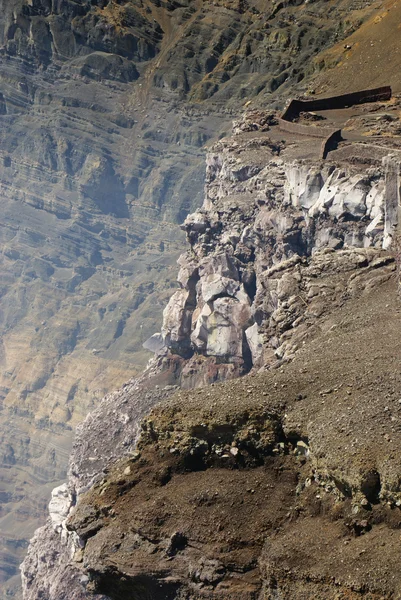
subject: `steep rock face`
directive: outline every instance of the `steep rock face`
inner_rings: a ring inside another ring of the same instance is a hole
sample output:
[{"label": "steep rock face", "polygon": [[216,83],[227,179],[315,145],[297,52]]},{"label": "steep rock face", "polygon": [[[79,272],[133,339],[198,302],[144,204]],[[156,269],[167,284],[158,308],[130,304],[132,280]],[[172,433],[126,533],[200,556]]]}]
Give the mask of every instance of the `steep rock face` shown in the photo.
[{"label": "steep rock face", "polygon": [[[154,405],[160,403],[176,391],[174,370],[154,365],[143,377],[129,381],[119,391],[109,394],[95,411],[89,414],[83,423],[78,426],[70,463],[68,486],[65,484],[53,490],[49,508],[49,518],[47,524],[38,529],[30,542],[29,551],[22,568],[22,578],[25,596],[36,598],[42,597],[55,599],[66,597],[76,600],[81,600],[87,597],[86,587],[89,579],[78,567],[80,562],[79,549],[81,545],[79,538],[68,533],[65,524],[72,507],[76,504],[77,498],[103,477],[108,470],[108,466],[124,455],[133,456],[140,431],[140,421]],[[98,600],[103,600],[102,596],[95,595]]]},{"label": "steep rock face", "polygon": [[[383,598],[388,600],[399,595],[401,583],[397,568],[400,521],[399,446],[399,410],[400,378],[396,366],[399,347],[400,313],[394,281],[382,283],[391,273],[384,267],[364,273],[365,289],[333,311],[327,310],[320,322],[321,331],[314,333],[292,361],[277,369],[200,390],[179,393],[144,419],[136,454],[115,465],[91,490],[81,497],[66,526],[79,536],[84,548],[76,555],[83,573],[90,578],[88,590],[114,599],[137,598],[257,598],[261,600],[303,598]],[[350,286],[354,278],[348,273]]]},{"label": "steep rock face", "polygon": [[[389,159],[375,166],[293,160],[293,146],[275,142],[273,129],[266,129],[266,113],[260,130],[257,123],[247,133],[240,121],[237,135],[216,145],[208,157],[206,196],[203,208],[189,217],[184,225],[192,249],[180,258],[180,285],[164,311],[163,348],[158,335],[152,338],[158,353],[146,376],[107,398],[79,429],[71,460],[68,495],[59,490],[66,504],[51,504],[51,521],[36,534],[23,565],[24,598],[55,600],[67,591],[78,600],[93,594],[121,600],[134,594],[146,598],[234,598],[274,598],[276,582],[289,599],[309,592],[310,571],[305,567],[294,585],[280,569],[279,540],[270,555],[265,537],[278,535],[281,526],[294,511],[305,515],[295,526],[305,527],[315,515],[313,494],[318,495],[322,483],[328,494],[321,508],[335,537],[344,525],[348,533],[381,521],[391,528],[392,514],[375,511],[364,526],[367,502],[399,502],[399,490],[395,481],[396,461],[387,467],[384,454],[373,452],[363,461],[370,443],[369,424],[382,404],[376,393],[363,418],[365,435],[352,441],[344,466],[338,455],[337,435],[348,438],[347,413],[351,400],[342,380],[346,372],[351,388],[365,370],[363,341],[348,367],[349,352],[354,353],[359,306],[368,306],[371,316],[366,322],[366,347],[371,348],[382,322],[376,318],[388,293],[393,295],[394,257],[382,249],[394,229],[398,193],[387,203],[396,163]],[[169,405],[159,408],[143,421],[138,448],[139,418],[179,386],[193,387],[268,367],[270,372],[236,382],[176,395]],[[382,369],[391,354],[399,326],[395,301],[391,324],[387,322],[380,351]],[[337,568],[340,589],[351,596],[362,582],[350,587],[337,564],[328,562],[327,570]],[[354,410],[373,384],[370,376],[351,399]],[[337,591],[322,573],[318,592],[334,598]],[[396,397],[396,388],[383,375],[380,394]],[[343,326],[336,336],[336,323],[345,322],[349,309],[353,327]],[[341,525],[335,525],[339,497],[343,499]],[[383,425],[390,441],[395,422],[391,420]],[[338,353],[340,364],[333,370],[327,367]],[[351,517],[360,501],[361,519]],[[275,490],[270,504],[265,502],[267,490]],[[377,586],[380,594],[391,593],[393,588]],[[318,545],[311,553],[311,563],[321,550]],[[340,432],[330,426],[337,417]],[[334,399],[325,412],[326,396]],[[295,535],[288,523],[288,536]]]},{"label": "steep rock face", "polygon": [[[315,68],[309,58],[354,30],[373,9],[376,2],[355,3],[344,0],[328,8],[324,0],[313,2],[313,8],[301,2],[273,3],[256,0],[225,2],[92,1],[0,0],[0,115],[2,134],[0,163],[1,225],[1,368],[0,375],[1,398],[0,429],[2,464],[0,475],[5,492],[1,507],[2,566],[0,580],[12,578],[28,535],[42,516],[50,487],[64,479],[73,428],[106,392],[141,370],[147,359],[141,345],[159,326],[160,310],[169,296],[173,272],[169,269],[184,246],[176,225],[201,202],[203,179],[203,144],[226,128],[227,120],[252,96],[256,103],[281,102],[294,85],[307,90],[307,78]],[[224,327],[234,313],[232,303],[223,301],[218,320]],[[231,335],[219,352],[239,347],[240,339]],[[227,374],[240,372],[238,366],[226,364]],[[244,327],[248,319],[248,308],[240,311]],[[222,375],[223,367],[209,367]]]},{"label": "steep rock face", "polygon": [[[314,254],[319,251],[335,252],[338,268],[343,271],[367,267],[375,255],[374,248],[387,247],[391,242],[397,222],[399,160],[387,158],[373,167],[330,162],[330,157],[320,165],[307,160],[291,160],[291,146],[274,142],[258,123],[269,120],[259,114],[259,121],[255,120],[254,127],[260,133],[244,132],[243,123],[236,123],[237,135],[214,146],[208,156],[206,195],[203,207],[188,217],[183,225],[191,248],[178,260],[181,267],[178,278],[181,288],[171,298],[165,310],[162,334],[167,352],[189,358],[182,374],[181,385],[189,388],[198,383],[206,383],[207,363],[219,362],[209,381],[240,375],[254,367],[266,367],[278,360],[292,357],[305,331],[320,315],[322,308],[322,294],[333,299],[342,291],[341,284],[325,283],[332,275],[332,267],[327,267],[326,274],[319,264],[316,268]],[[203,365],[195,369],[190,373],[191,365]]]}]

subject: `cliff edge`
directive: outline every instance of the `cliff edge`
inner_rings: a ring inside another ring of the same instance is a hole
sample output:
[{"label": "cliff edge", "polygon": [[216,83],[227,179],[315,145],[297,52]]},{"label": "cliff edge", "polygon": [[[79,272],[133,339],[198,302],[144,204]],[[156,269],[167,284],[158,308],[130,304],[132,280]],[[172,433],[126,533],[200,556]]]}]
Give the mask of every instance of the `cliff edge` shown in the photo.
[{"label": "cliff edge", "polygon": [[[233,137],[218,142],[209,151],[204,205],[184,222],[190,249],[180,259],[179,287],[165,309],[162,331],[151,339],[156,355],[145,374],[106,398],[80,427],[70,462],[69,484],[54,491],[47,525],[36,533],[22,568],[25,600],[105,598],[260,598],[392,598],[401,591],[396,569],[401,490],[399,483],[399,416],[400,380],[396,366],[400,325],[397,214],[400,201],[398,139],[391,132],[392,118],[382,123],[382,139],[375,153],[369,140],[343,138],[323,161],[316,138],[282,131],[276,113],[255,111],[234,122]],[[367,112],[396,114],[399,100],[395,98],[345,112],[363,129]]]},{"label": "cliff edge", "polygon": [[[18,566],[34,529],[44,520],[50,489],[65,480],[74,428],[101,400],[104,395],[144,369],[149,356],[141,344],[161,326],[161,313],[176,279],[175,261],[185,248],[185,237],[177,225],[202,204],[204,145],[229,131],[230,123],[251,100],[256,106],[282,105],[290,93],[311,91],[310,78],[321,69],[313,59],[345,38],[375,13],[381,2],[342,0],[327,7],[326,0],[277,2],[257,0],[0,0],[0,123],[2,135],[0,154],[0,244],[1,304],[0,319],[0,478],[3,484],[0,499],[0,597],[9,598],[18,594]],[[385,83],[392,84],[397,77],[395,68]]]}]

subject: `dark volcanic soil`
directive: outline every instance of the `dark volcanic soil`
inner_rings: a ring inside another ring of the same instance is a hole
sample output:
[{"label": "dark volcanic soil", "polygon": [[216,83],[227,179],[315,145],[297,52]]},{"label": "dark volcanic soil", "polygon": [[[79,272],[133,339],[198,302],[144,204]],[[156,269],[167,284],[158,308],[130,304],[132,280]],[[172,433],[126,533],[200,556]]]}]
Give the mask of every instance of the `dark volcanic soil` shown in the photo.
[{"label": "dark volcanic soil", "polygon": [[380,276],[355,299],[322,318],[320,329],[297,355],[293,362],[272,371],[196,391],[179,393],[143,421],[143,432],[137,455],[114,468],[99,485],[82,498],[69,524],[88,542],[81,558],[83,567],[91,573],[93,588],[115,599],[134,598],[250,598],[291,600],[316,599],[395,599],[401,596],[400,554],[401,506],[401,373],[398,365],[401,347],[401,306],[394,279],[380,284]]}]

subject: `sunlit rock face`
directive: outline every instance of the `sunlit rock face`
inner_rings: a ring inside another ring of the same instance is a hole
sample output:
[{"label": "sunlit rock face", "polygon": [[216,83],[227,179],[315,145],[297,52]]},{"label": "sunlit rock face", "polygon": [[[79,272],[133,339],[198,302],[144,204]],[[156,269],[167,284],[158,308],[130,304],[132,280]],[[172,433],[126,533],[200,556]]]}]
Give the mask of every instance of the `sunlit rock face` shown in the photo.
[{"label": "sunlit rock face", "polygon": [[[285,96],[314,69],[308,58],[344,35],[343,16],[352,27],[354,17],[346,1],[338,3],[328,15],[325,1],[315,2],[313,14],[302,4],[284,8],[258,0],[247,2],[167,2],[132,0],[123,4],[112,1],[0,0],[0,123],[2,138],[0,153],[0,271],[1,277],[0,346],[0,442],[2,491],[0,521],[1,579],[12,592],[15,574],[28,537],[43,517],[51,488],[64,479],[73,428],[104,394],[141,370],[149,356],[141,344],[160,328],[162,307],[166,304],[175,275],[174,262],[183,249],[183,236],[177,226],[202,201],[204,144],[221,133],[250,97],[261,103]],[[230,321],[232,309],[222,305],[221,319]],[[240,341],[229,336],[220,352]],[[304,25],[308,33],[299,37],[300,26]]]},{"label": "sunlit rock face", "polygon": [[[375,160],[374,168],[356,160],[352,165],[338,159],[294,159],[294,140],[273,141],[278,129],[264,129],[265,115],[247,131],[238,120],[233,130],[238,133],[213,145],[207,157],[204,205],[186,218],[182,226],[187,235],[188,249],[179,259],[178,289],[173,292],[164,310],[161,332],[153,334],[144,344],[156,354],[143,376],[128,382],[118,391],[107,396],[79,427],[70,460],[68,485],[53,489],[47,525],[37,530],[21,567],[25,600],[57,599],[67,593],[75,600],[94,597],[121,600],[140,594],[155,598],[204,597],[204,585],[219,584],[226,575],[214,555],[216,547],[175,562],[176,554],[184,550],[188,521],[181,509],[184,486],[180,483],[170,485],[175,467],[182,477],[192,472],[194,489],[190,493],[191,520],[198,521],[200,505],[210,506],[207,492],[198,499],[198,485],[209,467],[213,467],[207,485],[215,484],[216,471],[226,463],[230,485],[243,467],[260,466],[264,453],[269,463],[274,456],[311,458],[309,422],[317,407],[292,424],[285,439],[286,405],[306,400],[304,384],[288,393],[284,367],[295,363],[316,337],[335,331],[339,308],[366,302],[366,295],[377,288],[384,298],[396,269],[394,255],[385,250],[386,232],[393,236],[399,196],[390,193],[398,176],[396,159]],[[167,522],[166,500],[152,494],[159,487],[174,497],[174,529],[170,520],[164,533],[143,536],[146,509],[136,501],[139,488],[152,507],[151,528],[154,533]],[[233,494],[243,506],[242,494],[250,498],[249,471],[242,471],[243,482],[235,484],[232,491],[219,479],[220,490],[230,499],[227,505],[231,520],[238,521],[231,511]],[[248,569],[236,567],[233,572],[245,575],[241,597],[253,597],[262,584],[258,569],[252,569],[255,580],[249,593]],[[319,377],[307,380],[308,385],[318,382],[319,392],[314,392],[319,407],[323,407],[322,399],[343,387],[343,367],[339,368],[341,387],[323,387]],[[175,393],[175,400],[156,408],[165,425],[159,429],[152,416],[140,418]],[[251,377],[186,393],[177,388],[199,388],[207,384],[236,378],[251,371]],[[295,380],[310,372],[310,359],[301,360],[295,368]],[[234,549],[243,557],[243,549],[261,538],[254,533]],[[211,597],[232,597],[225,584],[220,590],[207,589]],[[253,382],[268,373],[255,400]],[[144,483],[136,474],[136,463],[153,481]],[[322,454],[337,453],[337,441],[329,444]],[[223,526],[217,554],[227,547]],[[143,439],[150,440],[151,454],[143,456]],[[217,423],[209,419],[223,398]],[[259,531],[253,518],[243,517],[249,534],[249,521]],[[350,351],[340,341],[343,360]],[[272,403],[267,414],[265,401],[270,392]],[[336,439],[336,429],[322,424]],[[289,503],[293,491],[285,490],[285,498]],[[305,141],[302,137],[297,142],[300,153]],[[319,366],[330,374],[327,361]],[[286,400],[276,401],[280,389]],[[121,501],[125,513],[115,511]],[[226,560],[233,565],[230,547]],[[326,474],[327,463],[318,467]],[[191,417],[186,426],[185,410]],[[278,372],[282,383],[273,380]],[[320,363],[320,350],[314,358]]]},{"label": "sunlit rock face", "polygon": [[[269,133],[257,126],[260,120],[254,123],[255,133],[245,131],[238,121],[234,127],[235,135],[214,145],[207,157],[207,180],[203,206],[185,220],[183,225],[190,247],[180,258],[179,289],[173,294],[165,310],[161,335],[164,340],[164,351],[157,347],[156,352],[182,356],[189,362],[182,372],[181,386],[189,387],[228,378],[237,376],[293,356],[300,343],[296,340],[298,328],[320,316],[320,309],[307,307],[314,297],[320,304],[322,288],[316,277],[324,278],[325,262],[334,262],[327,270],[347,271],[366,267],[375,256],[375,250],[387,248],[394,234],[399,193],[393,192],[398,179],[399,163],[394,159],[386,158],[374,167],[359,164],[349,165],[343,162],[297,160],[292,158],[293,145],[282,143],[279,155]],[[207,364],[218,365],[207,375]],[[191,377],[186,378],[191,361],[193,365]],[[302,138],[298,142],[302,152]]]}]

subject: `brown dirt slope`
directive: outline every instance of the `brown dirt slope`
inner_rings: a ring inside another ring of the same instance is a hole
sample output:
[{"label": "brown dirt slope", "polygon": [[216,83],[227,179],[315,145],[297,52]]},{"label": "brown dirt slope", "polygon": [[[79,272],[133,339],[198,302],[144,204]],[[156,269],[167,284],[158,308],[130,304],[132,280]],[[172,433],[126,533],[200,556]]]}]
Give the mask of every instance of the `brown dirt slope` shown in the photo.
[{"label": "brown dirt slope", "polygon": [[75,558],[92,577],[91,587],[113,598],[197,598],[309,600],[399,599],[401,584],[399,568],[401,516],[401,434],[401,375],[398,365],[401,348],[401,306],[394,281],[378,271],[358,297],[322,317],[321,326],[292,362],[276,370],[190,392],[181,392],[157,409],[142,424],[143,431],[137,454],[112,470],[103,481],[82,498],[69,524],[87,543],[82,555]]},{"label": "brown dirt slope", "polygon": [[391,85],[396,93],[401,92],[401,76],[399,67],[401,55],[401,3],[397,0],[388,0],[384,2],[376,2],[372,7],[373,11],[369,19],[358,28],[351,35],[318,56],[315,62],[318,70],[323,69],[322,74],[317,77],[315,89],[317,94],[337,91],[342,92],[384,85]]}]

